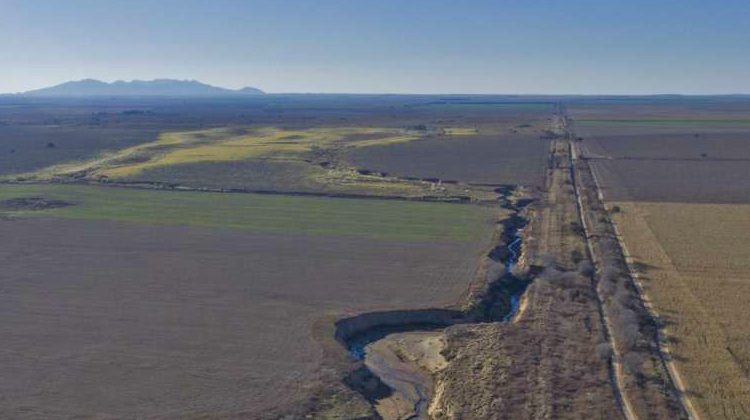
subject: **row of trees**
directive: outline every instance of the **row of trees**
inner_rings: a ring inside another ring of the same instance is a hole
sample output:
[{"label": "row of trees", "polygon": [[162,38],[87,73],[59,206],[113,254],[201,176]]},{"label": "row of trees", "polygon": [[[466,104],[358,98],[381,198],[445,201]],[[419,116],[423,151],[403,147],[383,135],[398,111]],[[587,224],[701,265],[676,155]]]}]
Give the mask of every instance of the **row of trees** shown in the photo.
[{"label": "row of trees", "polygon": [[595,185],[585,190],[585,198],[592,226],[590,233],[599,266],[596,276],[598,290],[602,299],[605,311],[610,321],[614,338],[624,366],[630,372],[640,379],[643,364],[650,350],[648,341],[650,317],[629,274],[623,253],[606,210],[595,195]]}]

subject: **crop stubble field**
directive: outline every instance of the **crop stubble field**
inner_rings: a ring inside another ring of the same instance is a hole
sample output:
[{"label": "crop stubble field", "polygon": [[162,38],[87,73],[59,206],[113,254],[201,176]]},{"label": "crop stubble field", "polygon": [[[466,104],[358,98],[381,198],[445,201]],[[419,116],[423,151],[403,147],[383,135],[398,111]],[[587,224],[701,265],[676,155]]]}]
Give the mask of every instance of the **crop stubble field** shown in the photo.
[{"label": "crop stubble field", "polygon": [[746,301],[750,296],[750,267],[747,263],[750,252],[748,248],[748,205],[626,202],[614,202],[623,210],[614,216],[616,221],[646,290],[663,319],[671,348],[690,395],[706,418],[746,418],[750,413],[750,382],[748,378],[750,333],[745,316]]}]

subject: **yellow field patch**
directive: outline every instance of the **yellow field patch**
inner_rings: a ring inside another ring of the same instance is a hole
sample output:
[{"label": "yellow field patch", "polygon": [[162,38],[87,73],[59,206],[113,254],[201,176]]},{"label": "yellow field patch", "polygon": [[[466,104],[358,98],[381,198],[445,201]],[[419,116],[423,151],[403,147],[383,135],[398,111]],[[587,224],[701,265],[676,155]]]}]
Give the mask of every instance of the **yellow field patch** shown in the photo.
[{"label": "yellow field patch", "polygon": [[474,135],[478,134],[478,130],[476,128],[454,127],[447,127],[443,129],[444,135],[457,136],[467,136]]},{"label": "yellow field patch", "polygon": [[[420,134],[407,130],[395,128],[347,127],[289,130],[268,127],[251,129],[231,128],[219,128],[197,131],[164,133],[155,141],[113,152],[106,153],[94,159],[81,162],[73,162],[52,166],[30,174],[23,174],[24,177],[41,180],[84,173],[88,177],[99,177],[118,178],[133,175],[145,170],[159,167],[189,163],[235,161],[253,158],[270,158],[292,160],[304,159],[304,155],[318,149],[337,147],[366,147],[406,142],[421,138]],[[366,135],[372,137],[362,141],[345,141],[352,135]]]}]

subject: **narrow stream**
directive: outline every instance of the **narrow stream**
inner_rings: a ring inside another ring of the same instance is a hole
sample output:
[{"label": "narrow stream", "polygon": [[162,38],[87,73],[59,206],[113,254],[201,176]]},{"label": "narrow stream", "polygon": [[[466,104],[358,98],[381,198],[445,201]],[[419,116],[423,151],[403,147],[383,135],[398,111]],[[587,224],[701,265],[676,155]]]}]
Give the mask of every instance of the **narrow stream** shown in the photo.
[{"label": "narrow stream", "polygon": [[[513,269],[520,256],[522,244],[522,238],[516,233],[513,240],[507,246],[507,250],[510,256],[505,263],[506,272],[512,275]],[[507,322],[511,321],[518,311],[520,304],[521,298],[526,289],[524,286],[523,288],[510,295],[510,308],[507,314],[503,318],[503,322]]]},{"label": "narrow stream", "polygon": [[[405,324],[371,328],[346,339],[346,346],[349,353],[355,360],[362,361],[375,378],[387,387],[391,391],[385,395],[365,395],[384,418],[411,419],[426,419],[432,392],[432,375],[424,367],[418,357],[409,352],[414,349],[407,346],[399,347],[400,343],[431,332],[430,345],[439,349],[432,348],[432,359],[443,359],[435,337],[442,337],[441,333],[450,325],[473,322],[510,322],[518,311],[522,296],[531,280],[514,276],[513,270],[522,253],[523,241],[520,231],[527,221],[518,214],[531,201],[519,200],[514,207],[505,202],[506,207],[515,211],[504,223],[502,239],[505,245],[494,249],[487,257],[504,265],[505,273],[501,278],[491,284],[479,311],[479,315],[470,320],[467,316],[450,320],[441,320],[437,322]],[[417,341],[412,347],[419,347],[420,343]]]}]

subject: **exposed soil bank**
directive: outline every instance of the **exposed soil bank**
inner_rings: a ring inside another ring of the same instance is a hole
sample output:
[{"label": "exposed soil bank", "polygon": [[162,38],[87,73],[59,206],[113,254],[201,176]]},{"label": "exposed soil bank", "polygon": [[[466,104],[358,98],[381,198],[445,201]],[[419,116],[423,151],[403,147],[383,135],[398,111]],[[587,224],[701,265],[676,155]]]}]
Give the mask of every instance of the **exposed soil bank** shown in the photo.
[{"label": "exposed soil bank", "polygon": [[432,331],[441,329],[455,324],[472,322],[463,311],[446,309],[426,309],[424,310],[405,310],[374,312],[367,313],[344,319],[336,322],[335,335],[338,341],[345,344],[346,348],[355,359],[360,360],[364,359],[364,349],[368,344],[381,339],[390,334],[413,331]]},{"label": "exposed soil bank", "polygon": [[[521,257],[523,245],[522,229],[529,223],[522,213],[531,200],[514,198],[515,189],[511,187],[497,188],[501,206],[514,212],[499,224],[498,244],[487,255],[482,268],[479,272],[485,285],[482,291],[475,296],[469,296],[469,302],[464,309],[430,309],[371,312],[339,320],[335,324],[335,338],[346,348],[353,359],[360,362],[345,380],[347,385],[365,397],[382,417],[402,419],[411,418],[426,418],[433,387],[431,375],[442,367],[441,362],[433,362],[442,349],[442,331],[447,327],[458,324],[510,321],[517,312],[523,294],[535,273],[521,275],[514,273],[514,267]],[[427,367],[422,363],[423,357],[415,354],[433,354]],[[426,334],[432,334],[429,340],[424,338]]]}]

